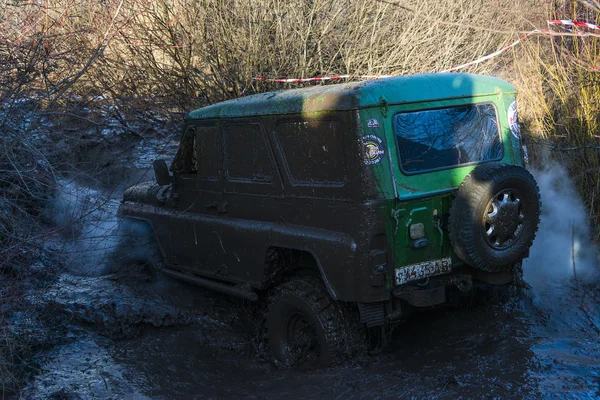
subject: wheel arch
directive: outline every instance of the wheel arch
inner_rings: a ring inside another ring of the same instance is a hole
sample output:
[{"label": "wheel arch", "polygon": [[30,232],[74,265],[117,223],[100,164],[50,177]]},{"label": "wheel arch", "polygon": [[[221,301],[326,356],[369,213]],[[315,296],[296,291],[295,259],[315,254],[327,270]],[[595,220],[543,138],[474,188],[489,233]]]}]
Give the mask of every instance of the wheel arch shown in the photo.
[{"label": "wheel arch", "polygon": [[323,283],[329,294],[334,300],[338,300],[338,294],[335,287],[330,280],[317,253],[314,249],[290,246],[271,245],[266,249],[265,258],[265,278],[264,285],[269,288],[285,278],[308,275],[318,277]]},{"label": "wheel arch", "polygon": [[[151,236],[158,251],[158,255],[161,258],[159,262],[163,263],[166,258],[164,249],[156,232],[155,226],[150,219],[131,215],[119,215],[119,235],[127,235],[131,237],[135,234],[142,236],[146,235]],[[121,244],[126,238],[122,237],[118,239]],[[148,254],[147,261],[151,261],[152,256]],[[143,230],[138,229],[137,227],[143,227]],[[141,259],[143,257],[137,257]]]}]

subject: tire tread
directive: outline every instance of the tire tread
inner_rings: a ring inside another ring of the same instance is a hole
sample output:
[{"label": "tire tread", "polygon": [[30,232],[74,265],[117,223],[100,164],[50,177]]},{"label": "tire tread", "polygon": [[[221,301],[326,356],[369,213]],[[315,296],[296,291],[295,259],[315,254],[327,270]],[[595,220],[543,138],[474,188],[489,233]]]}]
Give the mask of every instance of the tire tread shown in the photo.
[{"label": "tire tread", "polygon": [[511,268],[513,263],[519,260],[513,260],[505,264],[490,261],[489,257],[484,257],[479,247],[476,235],[480,234],[480,228],[468,222],[473,221],[473,206],[480,203],[482,199],[489,198],[490,185],[508,178],[517,178],[531,185],[537,197],[537,203],[535,217],[535,229],[524,245],[520,256],[524,256],[526,252],[531,246],[536,235],[540,220],[541,200],[539,189],[535,180],[529,171],[521,167],[503,163],[490,163],[478,166],[465,178],[459,187],[451,207],[448,227],[449,231],[449,236],[453,249],[457,256],[471,266],[490,272],[499,272]]}]

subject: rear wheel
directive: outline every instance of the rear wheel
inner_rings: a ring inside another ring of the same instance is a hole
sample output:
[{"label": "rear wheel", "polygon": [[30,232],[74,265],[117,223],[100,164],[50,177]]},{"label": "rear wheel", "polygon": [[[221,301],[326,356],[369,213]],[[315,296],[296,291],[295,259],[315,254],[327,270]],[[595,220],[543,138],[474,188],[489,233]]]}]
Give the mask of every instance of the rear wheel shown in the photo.
[{"label": "rear wheel", "polygon": [[267,333],[273,357],[285,365],[308,368],[323,367],[335,362],[349,355],[354,347],[355,341],[359,339],[354,335],[343,307],[330,297],[322,283],[318,279],[305,277],[292,279],[278,287],[270,298],[266,320]]}]

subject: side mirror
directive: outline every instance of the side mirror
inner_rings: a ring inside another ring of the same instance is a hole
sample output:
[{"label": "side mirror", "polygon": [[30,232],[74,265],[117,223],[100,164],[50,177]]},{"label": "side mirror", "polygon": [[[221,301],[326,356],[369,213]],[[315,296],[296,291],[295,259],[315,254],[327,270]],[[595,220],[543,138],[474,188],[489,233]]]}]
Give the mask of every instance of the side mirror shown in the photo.
[{"label": "side mirror", "polygon": [[161,186],[167,185],[172,182],[172,178],[170,174],[165,159],[158,159],[153,162],[154,173],[156,177],[157,183]]}]

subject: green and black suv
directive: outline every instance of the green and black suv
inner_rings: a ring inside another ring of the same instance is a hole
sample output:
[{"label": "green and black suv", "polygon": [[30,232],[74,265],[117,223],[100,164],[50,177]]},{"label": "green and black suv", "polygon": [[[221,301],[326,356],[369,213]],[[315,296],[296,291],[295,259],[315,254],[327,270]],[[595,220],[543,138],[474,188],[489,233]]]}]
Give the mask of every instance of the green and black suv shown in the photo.
[{"label": "green and black suv", "polygon": [[[170,169],[162,159],[154,163],[156,179],[127,189],[119,213],[132,238],[149,235],[157,247],[152,262],[163,274],[250,300],[267,299],[266,328],[273,357],[289,365],[307,359],[322,365],[347,352],[357,327],[372,331],[402,317],[407,309],[444,303],[448,285],[468,292],[474,280],[504,285],[514,280],[537,232],[541,207],[538,186],[524,166],[527,155],[520,136],[514,88],[506,82],[489,76],[442,73],[408,76],[265,93],[219,103],[188,113],[180,147]],[[135,248],[138,239],[123,247],[132,259],[149,253]]]}]

